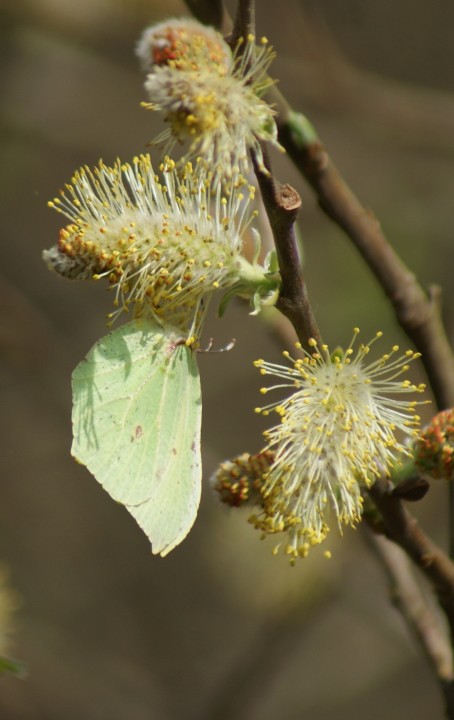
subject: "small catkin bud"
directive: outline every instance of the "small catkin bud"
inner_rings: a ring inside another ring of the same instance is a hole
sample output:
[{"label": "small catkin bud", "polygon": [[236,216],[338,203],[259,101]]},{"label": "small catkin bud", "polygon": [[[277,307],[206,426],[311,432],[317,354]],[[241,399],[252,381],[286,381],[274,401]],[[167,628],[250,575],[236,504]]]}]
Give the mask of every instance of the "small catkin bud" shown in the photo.
[{"label": "small catkin bud", "polygon": [[275,455],[269,450],[253,455],[245,453],[230,460],[225,461],[218,467],[211,480],[213,487],[219,494],[221,501],[231,507],[239,507],[249,505],[261,505],[261,499],[260,488],[273,461]]},{"label": "small catkin bud", "polygon": [[415,444],[415,465],[422,472],[436,479],[454,480],[454,409],[450,408],[435,415],[431,422],[421,433]]}]

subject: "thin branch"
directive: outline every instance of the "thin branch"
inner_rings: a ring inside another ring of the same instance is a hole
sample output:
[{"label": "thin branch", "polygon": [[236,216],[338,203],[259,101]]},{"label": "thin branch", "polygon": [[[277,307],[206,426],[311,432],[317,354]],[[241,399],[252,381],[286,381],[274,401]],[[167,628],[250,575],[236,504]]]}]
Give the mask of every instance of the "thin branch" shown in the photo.
[{"label": "thin branch", "polygon": [[253,162],[262,197],[274,238],[282,281],[282,285],[277,307],[290,321],[295,329],[299,340],[305,349],[310,350],[308,341],[314,338],[321,347],[322,339],[310,303],[302,272],[294,226],[301,203],[298,193],[289,185],[280,185],[272,175],[268,156],[264,147],[263,156],[267,170],[265,171],[253,156]]},{"label": "thin branch", "polygon": [[[350,238],[375,275],[393,305],[398,322],[422,355],[422,359],[438,408],[443,409],[454,406],[454,356],[441,319],[441,290],[433,285],[426,293],[386,239],[378,221],[372,213],[364,208],[348,186],[332,162],[312,126],[304,116],[293,112],[278,90],[274,89],[274,98],[280,102],[280,113],[278,121],[280,140],[299,169],[316,192],[320,206],[330,218],[340,226]],[[454,558],[454,484],[449,485],[449,513],[448,518],[450,555]]]},{"label": "thin branch", "polygon": [[439,408],[443,409],[454,405],[454,357],[440,317],[440,290],[434,286],[426,293],[390,245],[373,213],[362,206],[331,161],[326,150],[318,138],[313,128],[303,116],[293,112],[277,90],[273,88],[273,99],[280,99],[278,124],[279,138],[293,161],[317,194],[320,206],[328,216],[342,228],[352,241],[375,275],[392,303],[399,323],[422,355],[422,359]]},{"label": "thin branch", "polygon": [[255,35],[255,0],[239,0],[237,7],[233,28],[231,38],[228,40],[233,48],[240,38],[246,38],[250,35]]},{"label": "thin branch", "polygon": [[[312,310],[303,276],[294,227],[301,202],[299,195],[289,184],[281,185],[273,177],[269,158],[266,147],[262,145],[263,162],[259,162],[253,152],[252,159],[262,198],[270,224],[274,239],[282,281],[280,296],[276,306],[291,322],[303,347],[309,350],[309,340],[315,339],[320,347],[322,342],[319,330]],[[239,0],[232,33],[229,39],[229,44],[234,47],[238,39],[255,33],[255,0]]]},{"label": "thin branch", "polygon": [[446,636],[445,631],[434,608],[430,607],[421,589],[414,578],[408,558],[402,550],[384,537],[368,532],[367,539],[386,572],[390,586],[390,594],[392,602],[402,615],[406,623],[416,638],[423,652],[441,687],[445,700],[447,715],[450,719],[454,718],[454,675],[452,651]]},{"label": "thin branch", "polygon": [[403,503],[392,491],[392,486],[386,479],[378,479],[371,488],[369,492],[383,518],[386,536],[401,547],[431,582],[449,624],[452,639],[454,642],[454,564],[450,559],[422,530],[416,520],[406,509]]}]

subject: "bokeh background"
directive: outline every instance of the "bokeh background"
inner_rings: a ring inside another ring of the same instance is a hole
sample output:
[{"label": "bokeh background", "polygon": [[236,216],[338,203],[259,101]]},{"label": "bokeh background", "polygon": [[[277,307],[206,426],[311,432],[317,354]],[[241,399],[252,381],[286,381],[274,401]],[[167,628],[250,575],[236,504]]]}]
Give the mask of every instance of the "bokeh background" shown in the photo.
[{"label": "bokeh background", "polygon": [[[11,629],[8,650],[28,665],[27,679],[0,677],[0,717],[9,720],[267,720],[273,718],[322,720],[443,718],[443,708],[436,684],[390,600],[383,573],[359,529],[330,539],[331,561],[316,553],[292,569],[283,556],[271,557],[272,542],[262,543],[243,515],[223,510],[209,488],[209,476],[221,459],[259,448],[261,427],[251,409],[258,403],[260,380],[251,363],[257,357],[278,358],[282,346],[270,327],[248,316],[245,305],[232,305],[222,323],[213,319],[209,331],[218,347],[237,337],[233,352],[200,357],[204,398],[203,440],[205,484],[199,519],[186,541],[165,560],[151,556],[148,542],[125,510],[111,501],[88,472],[70,459],[70,374],[104,329],[112,297],[99,285],[69,283],[47,272],[40,252],[55,242],[61,219],[45,205],[80,164],[132,158],[160,131],[159,119],[140,108],[143,81],[132,49],[143,28],[151,22],[188,13],[178,0],[0,0],[1,104],[0,424],[1,440],[0,562],[0,642]],[[267,35],[278,53],[271,72],[292,104],[312,118],[334,159],[364,203],[375,211],[390,239],[423,283],[443,285],[446,324],[453,335],[454,43],[454,6],[450,0],[343,0],[342,4],[323,0],[261,0],[257,3],[258,33]],[[275,157],[278,178],[295,185],[304,199],[299,223],[304,243],[307,282],[324,336],[334,345],[349,339],[352,327],[359,324],[366,337],[383,328],[389,343],[405,342],[379,287],[340,231],[321,214],[313,197],[285,157]],[[439,542],[446,543],[446,491],[437,485],[415,511]]]}]

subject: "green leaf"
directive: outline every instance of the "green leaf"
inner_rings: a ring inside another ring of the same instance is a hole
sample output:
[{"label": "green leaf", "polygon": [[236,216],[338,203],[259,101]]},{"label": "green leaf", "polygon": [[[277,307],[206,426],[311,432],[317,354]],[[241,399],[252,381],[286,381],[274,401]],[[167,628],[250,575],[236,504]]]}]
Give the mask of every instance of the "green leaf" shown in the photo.
[{"label": "green leaf", "polygon": [[184,344],[178,329],[162,327],[150,319],[137,319],[112,332],[97,342],[73,373],[73,438],[72,453],[77,461],[85,465],[109,494],[128,509],[150,540],[153,552],[164,556],[183,540],[194,523],[200,499],[201,485],[200,435],[201,429],[201,395],[199,373],[194,352]]},{"label": "green leaf", "polygon": [[279,267],[277,255],[276,251],[273,249],[268,252],[265,259],[264,264],[265,269],[268,274],[275,274],[279,273]]}]

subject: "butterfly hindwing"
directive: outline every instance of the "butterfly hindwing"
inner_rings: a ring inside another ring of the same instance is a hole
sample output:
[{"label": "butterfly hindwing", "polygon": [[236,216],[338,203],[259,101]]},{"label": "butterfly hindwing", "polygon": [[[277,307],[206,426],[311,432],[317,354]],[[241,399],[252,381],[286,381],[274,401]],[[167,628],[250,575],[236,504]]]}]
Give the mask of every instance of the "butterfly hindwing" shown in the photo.
[{"label": "butterfly hindwing", "polygon": [[126,506],[150,539],[154,553],[166,554],[184,538],[194,522],[200,498],[201,476],[200,443],[201,417],[201,395],[198,369],[194,352],[181,342],[177,329],[165,329],[150,319],[137,319],[115,330],[97,342],[73,373],[73,456],[88,468],[100,483],[115,500]]}]

